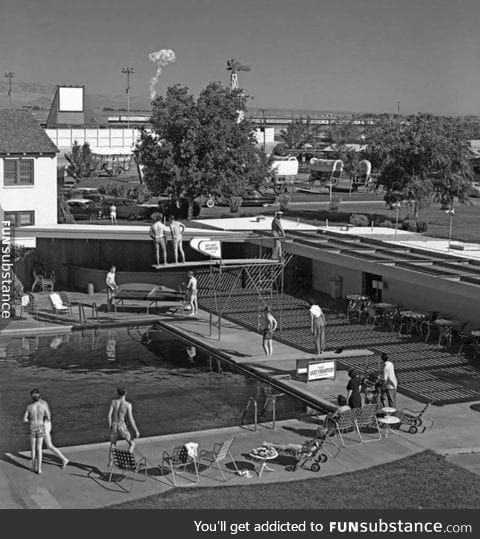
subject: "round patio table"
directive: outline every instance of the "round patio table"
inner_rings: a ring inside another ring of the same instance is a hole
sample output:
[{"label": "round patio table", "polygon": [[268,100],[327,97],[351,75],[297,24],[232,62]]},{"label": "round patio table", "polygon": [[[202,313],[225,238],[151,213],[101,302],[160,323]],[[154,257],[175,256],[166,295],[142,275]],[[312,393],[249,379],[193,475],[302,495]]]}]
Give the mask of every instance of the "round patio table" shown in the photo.
[{"label": "round patio table", "polygon": [[267,465],[268,461],[276,459],[278,456],[278,452],[272,448],[267,451],[255,452],[266,448],[260,448],[256,450],[252,450],[249,454],[250,457],[256,460],[260,463],[260,467],[256,470],[259,477],[261,477],[264,471],[270,471],[274,472],[275,470]]},{"label": "round patio table", "polygon": [[400,314],[401,318],[407,320],[408,334],[412,335],[414,327],[417,331],[417,333],[420,333],[419,327],[419,323],[420,323],[425,319],[426,315],[412,311],[408,310],[406,311],[401,311]]},{"label": "round patio table", "polygon": [[386,428],[386,429],[384,437],[387,438],[390,430],[392,430],[389,428],[393,425],[399,424],[401,421],[399,417],[388,415],[387,416],[382,418],[378,418],[378,422],[387,427]]},{"label": "round patio table", "polygon": [[383,412],[387,415],[385,416],[389,416],[395,413],[396,412],[396,408],[390,407],[385,407],[383,409],[382,407],[382,412]]}]

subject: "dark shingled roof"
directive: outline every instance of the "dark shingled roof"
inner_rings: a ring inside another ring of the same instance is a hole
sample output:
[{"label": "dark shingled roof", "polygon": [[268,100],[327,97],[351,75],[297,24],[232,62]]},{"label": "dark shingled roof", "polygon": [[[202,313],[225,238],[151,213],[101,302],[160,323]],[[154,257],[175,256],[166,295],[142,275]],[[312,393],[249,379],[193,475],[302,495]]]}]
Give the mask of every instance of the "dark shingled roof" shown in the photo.
[{"label": "dark shingled roof", "polygon": [[21,153],[32,154],[44,153],[45,154],[53,154],[59,152],[58,149],[48,136],[43,128],[38,123],[30,112],[26,110],[12,109],[0,110],[0,154],[4,154],[8,153],[15,154]]}]

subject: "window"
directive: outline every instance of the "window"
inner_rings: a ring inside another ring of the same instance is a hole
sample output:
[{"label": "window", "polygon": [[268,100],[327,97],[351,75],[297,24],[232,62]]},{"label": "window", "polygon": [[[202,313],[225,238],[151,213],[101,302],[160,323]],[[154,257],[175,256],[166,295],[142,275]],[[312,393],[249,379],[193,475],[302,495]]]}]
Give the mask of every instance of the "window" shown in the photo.
[{"label": "window", "polygon": [[34,217],[35,211],[15,211],[13,212],[4,212],[4,218],[6,221],[10,221],[11,225],[18,227],[25,226],[34,225]]},{"label": "window", "polygon": [[34,159],[4,159],[4,185],[8,186],[17,185],[33,185],[34,181]]}]

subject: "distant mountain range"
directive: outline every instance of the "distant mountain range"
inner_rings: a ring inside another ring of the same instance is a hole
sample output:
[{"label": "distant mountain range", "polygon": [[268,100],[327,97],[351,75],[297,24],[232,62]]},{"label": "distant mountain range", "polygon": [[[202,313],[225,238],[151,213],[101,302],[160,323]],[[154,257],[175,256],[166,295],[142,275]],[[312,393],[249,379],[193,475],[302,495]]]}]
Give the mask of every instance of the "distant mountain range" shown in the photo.
[{"label": "distant mountain range", "polygon": [[[49,112],[55,93],[56,85],[49,85],[36,83],[16,82],[12,82],[12,102],[14,108],[28,107],[37,110],[36,108]],[[126,109],[126,95],[118,95],[108,96],[100,94],[93,94],[89,93],[87,88],[86,97],[86,107],[92,111],[101,110],[106,107],[114,109]],[[150,104],[149,99],[135,96],[130,96],[130,106],[131,110],[144,110],[146,111],[150,109]],[[7,80],[0,80],[0,109],[9,108],[9,102],[8,89],[9,85]]]},{"label": "distant mountain range", "polygon": [[[54,97],[56,85],[27,82],[18,82],[14,80],[12,84],[12,102],[14,108],[28,107],[39,117],[46,118]],[[106,108],[115,111],[125,111],[127,104],[125,95],[106,95],[89,93],[87,87],[86,98],[86,108],[92,112],[99,112]],[[303,110],[296,109],[268,108],[250,107],[249,112],[256,115],[261,116],[264,109],[266,115],[281,116],[289,116],[293,114],[297,116],[314,116],[331,113],[336,114],[352,114],[347,112],[341,111]],[[151,105],[148,98],[131,95],[130,100],[130,111],[149,111]],[[0,79],[0,110],[9,107],[8,84],[7,79]]]}]

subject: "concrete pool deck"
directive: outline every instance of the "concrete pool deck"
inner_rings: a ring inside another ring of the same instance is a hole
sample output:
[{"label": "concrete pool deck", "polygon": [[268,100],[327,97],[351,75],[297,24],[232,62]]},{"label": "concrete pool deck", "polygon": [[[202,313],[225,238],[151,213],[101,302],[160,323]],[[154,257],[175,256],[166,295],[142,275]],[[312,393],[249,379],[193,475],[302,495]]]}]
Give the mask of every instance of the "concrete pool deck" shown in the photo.
[{"label": "concrete pool deck", "polygon": [[[161,464],[162,450],[171,451],[176,444],[191,441],[199,443],[201,448],[207,448],[232,436],[237,438],[231,452],[241,469],[252,469],[253,463],[245,457],[251,449],[266,440],[282,443],[300,443],[314,434],[315,423],[295,420],[277,422],[275,430],[260,425],[256,431],[251,427],[234,427],[140,439],[137,447],[150,461],[151,476],[146,483],[137,483],[132,494],[107,490],[106,466],[108,443],[63,448],[71,463],[65,471],[55,464],[45,464],[43,476],[31,473],[27,453],[6,455],[0,463],[0,508],[88,508],[103,507],[127,500],[167,491],[173,487],[169,481],[170,475],[157,475],[155,467]],[[272,465],[276,472],[249,479],[231,474],[227,485],[241,485],[262,482],[277,482],[341,474],[397,460],[427,449],[446,455],[450,460],[474,472],[479,469],[480,435],[477,412],[470,408],[470,402],[431,408],[431,415],[435,421],[434,427],[420,434],[394,433],[377,443],[359,444],[341,450],[338,456],[323,465],[319,474],[304,469],[293,473],[285,470],[285,466],[292,462],[283,458]],[[267,379],[281,377],[295,369],[295,357],[305,357],[305,353],[283,343],[274,342],[274,357],[265,362],[261,358],[261,335],[229,321],[222,322],[222,340],[217,340],[216,331],[209,335],[209,313],[200,310],[198,318],[168,316],[164,314],[148,317],[143,315],[134,317],[129,313],[112,314],[100,327],[134,321],[138,324],[160,322],[163,327],[169,326],[178,335],[183,335],[199,346],[217,351],[239,365]],[[339,371],[335,380],[310,382],[292,379],[285,379],[291,386],[331,404],[339,393],[344,394],[347,381],[346,371]],[[202,472],[200,486],[224,485],[215,469]],[[417,411],[424,405],[403,395],[397,395],[397,409],[407,407]],[[24,329],[36,330],[27,320],[17,322]],[[49,324],[52,329],[65,330],[65,325]]]},{"label": "concrete pool deck", "polygon": [[[198,487],[270,483],[324,477],[356,471],[410,456],[423,450],[412,435],[400,436],[390,433],[387,438],[371,443],[357,443],[351,447],[341,449],[334,458],[330,457],[317,473],[301,468],[293,473],[285,468],[296,462],[294,458],[281,456],[268,464],[275,472],[265,471],[260,478],[255,471],[259,464],[248,458],[248,453],[266,440],[276,443],[300,443],[314,435],[316,424],[293,420],[277,422],[275,430],[261,425],[255,432],[252,426],[228,428],[138,439],[137,450],[147,458],[148,478],[146,482],[136,481],[132,494],[124,491],[131,486],[131,479],[123,479],[118,483],[113,483],[108,487],[109,470],[106,465],[108,456],[108,443],[61,448],[70,462],[66,469],[62,469],[53,457],[46,453],[42,476],[30,471],[29,453],[7,454],[0,463],[0,508],[59,509],[78,509],[99,508],[168,491],[174,488],[170,473],[164,475],[160,471],[163,450],[171,452],[174,446],[189,442],[199,443],[199,449],[211,449],[215,443],[235,437],[231,451],[239,470],[251,470],[252,478],[236,475],[230,457],[225,462],[227,482],[223,481],[217,468],[200,469],[200,480]],[[333,444],[328,443],[325,447],[333,454],[338,452]],[[186,473],[184,478],[192,478],[193,474]],[[353,440],[352,435],[347,434],[350,444]]]}]

